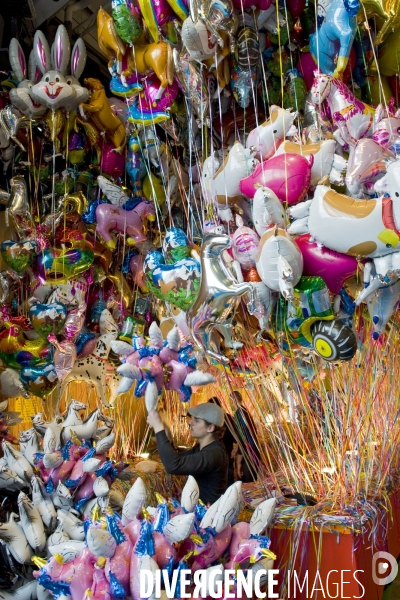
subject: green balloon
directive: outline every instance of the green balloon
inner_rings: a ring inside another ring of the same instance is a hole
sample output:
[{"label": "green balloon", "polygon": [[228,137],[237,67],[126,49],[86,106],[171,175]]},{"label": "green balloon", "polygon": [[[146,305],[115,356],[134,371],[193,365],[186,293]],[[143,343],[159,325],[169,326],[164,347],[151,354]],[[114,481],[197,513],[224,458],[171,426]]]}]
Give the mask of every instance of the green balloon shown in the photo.
[{"label": "green balloon", "polygon": [[117,32],[123,41],[129,44],[137,42],[143,33],[143,28],[141,22],[134,16],[132,14],[126,5],[119,5],[112,9],[112,14]]}]

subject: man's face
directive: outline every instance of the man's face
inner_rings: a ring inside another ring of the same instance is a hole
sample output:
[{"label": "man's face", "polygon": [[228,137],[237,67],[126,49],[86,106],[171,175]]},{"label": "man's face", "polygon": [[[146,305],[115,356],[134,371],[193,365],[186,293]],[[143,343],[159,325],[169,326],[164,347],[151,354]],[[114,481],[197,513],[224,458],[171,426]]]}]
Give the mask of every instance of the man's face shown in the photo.
[{"label": "man's face", "polygon": [[189,425],[191,436],[196,439],[200,439],[204,437],[209,433],[213,431],[214,427],[213,425],[207,425],[206,422],[202,419],[194,417],[191,417],[189,421]]}]

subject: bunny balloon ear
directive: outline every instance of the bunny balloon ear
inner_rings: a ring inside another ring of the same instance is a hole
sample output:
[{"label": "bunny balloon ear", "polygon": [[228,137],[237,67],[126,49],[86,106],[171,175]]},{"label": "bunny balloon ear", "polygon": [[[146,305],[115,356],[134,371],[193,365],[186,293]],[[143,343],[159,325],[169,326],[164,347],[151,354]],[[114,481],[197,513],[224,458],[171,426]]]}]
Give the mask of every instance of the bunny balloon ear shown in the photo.
[{"label": "bunny balloon ear", "polygon": [[36,62],[35,57],[33,49],[30,53],[28,63],[28,79],[34,83],[36,83],[40,80],[41,74],[40,70],[37,65]]},{"label": "bunny balloon ear", "polygon": [[9,57],[11,66],[13,71],[19,82],[20,82],[26,79],[27,67],[24,53],[22,49],[20,44],[16,38],[12,38],[9,47]]},{"label": "bunny balloon ear", "polygon": [[58,71],[65,76],[70,57],[70,42],[68,34],[66,29],[64,25],[59,25],[56,34],[54,43],[52,47],[52,51],[51,56],[52,60],[53,68]]},{"label": "bunny balloon ear", "polygon": [[81,76],[85,66],[87,57],[85,44],[82,38],[79,38],[75,43],[72,51],[71,58],[71,74],[78,79]]},{"label": "bunny balloon ear", "polygon": [[42,74],[51,69],[50,49],[47,41],[44,35],[41,31],[36,31],[34,38],[33,50],[36,63]]}]

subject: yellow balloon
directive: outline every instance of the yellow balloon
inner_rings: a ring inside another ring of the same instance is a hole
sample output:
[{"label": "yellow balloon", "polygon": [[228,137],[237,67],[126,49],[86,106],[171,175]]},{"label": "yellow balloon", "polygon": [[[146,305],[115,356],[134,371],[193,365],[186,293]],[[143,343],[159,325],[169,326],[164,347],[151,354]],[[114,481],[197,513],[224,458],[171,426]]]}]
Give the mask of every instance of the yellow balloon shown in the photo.
[{"label": "yellow balloon", "polygon": [[400,71],[400,36],[398,31],[395,31],[389,35],[386,41],[379,50],[378,55],[378,64],[380,73],[386,76],[392,76]]},{"label": "yellow balloon", "polygon": [[377,72],[372,72],[368,79],[370,83],[370,92],[371,96],[372,104],[376,106],[379,104],[388,104],[393,95],[393,94],[386,76],[381,75],[380,81]]},{"label": "yellow balloon", "polygon": [[161,180],[151,173],[148,176],[147,174],[143,182],[142,189],[144,197],[148,200],[156,200],[159,205],[161,205],[165,202],[166,198],[165,189],[163,184]]}]

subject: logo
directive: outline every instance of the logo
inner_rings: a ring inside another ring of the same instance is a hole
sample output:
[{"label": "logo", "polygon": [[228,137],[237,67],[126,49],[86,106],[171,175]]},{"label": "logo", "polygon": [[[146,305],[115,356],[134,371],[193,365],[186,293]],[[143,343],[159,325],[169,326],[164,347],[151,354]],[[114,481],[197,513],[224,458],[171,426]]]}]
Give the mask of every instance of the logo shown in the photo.
[{"label": "logo", "polygon": [[381,551],[373,554],[372,569],[372,577],[375,584],[384,586],[391,583],[396,577],[398,573],[398,565],[396,559],[390,554],[386,552]]}]

